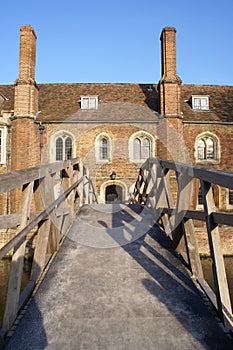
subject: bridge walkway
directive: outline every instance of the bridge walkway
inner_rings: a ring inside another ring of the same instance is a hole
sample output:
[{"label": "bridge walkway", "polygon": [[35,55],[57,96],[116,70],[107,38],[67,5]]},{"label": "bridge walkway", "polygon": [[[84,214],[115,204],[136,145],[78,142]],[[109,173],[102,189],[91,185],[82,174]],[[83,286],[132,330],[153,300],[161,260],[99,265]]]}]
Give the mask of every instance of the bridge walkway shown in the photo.
[{"label": "bridge walkway", "polygon": [[12,336],[6,344],[5,349],[31,349],[35,350],[50,349],[76,350],[80,349],[121,350],[167,349],[185,350],[198,349],[233,349],[233,342],[223,331],[209,304],[193,282],[188,273],[172,248],[169,240],[157,225],[153,225],[153,216],[150,210],[139,205],[117,205],[86,205],[82,207],[79,214],[36,292],[17,321]]}]

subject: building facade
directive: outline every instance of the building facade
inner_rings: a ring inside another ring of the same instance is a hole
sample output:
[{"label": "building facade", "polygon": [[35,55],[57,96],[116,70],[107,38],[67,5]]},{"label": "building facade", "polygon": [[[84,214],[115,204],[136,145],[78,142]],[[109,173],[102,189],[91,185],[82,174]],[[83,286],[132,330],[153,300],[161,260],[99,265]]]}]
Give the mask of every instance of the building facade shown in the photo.
[{"label": "building facade", "polygon": [[[92,83],[80,84],[37,84],[35,79],[36,63],[36,35],[32,26],[21,26],[20,34],[19,75],[13,85],[0,85],[0,173],[7,172],[79,156],[89,168],[98,193],[99,202],[130,202],[132,195],[133,187],[141,164],[150,156],[233,172],[231,156],[233,148],[233,86],[193,85],[184,85],[176,70],[176,29],[171,27],[163,28],[161,35],[161,77],[158,83],[144,84],[96,84]],[[233,193],[226,189],[215,188],[216,205],[223,210],[233,210]],[[0,211],[6,214],[12,207],[8,199],[2,197]],[[199,202],[192,202],[191,206],[196,207],[201,204],[201,198]],[[199,183],[194,190],[199,191]]]}]

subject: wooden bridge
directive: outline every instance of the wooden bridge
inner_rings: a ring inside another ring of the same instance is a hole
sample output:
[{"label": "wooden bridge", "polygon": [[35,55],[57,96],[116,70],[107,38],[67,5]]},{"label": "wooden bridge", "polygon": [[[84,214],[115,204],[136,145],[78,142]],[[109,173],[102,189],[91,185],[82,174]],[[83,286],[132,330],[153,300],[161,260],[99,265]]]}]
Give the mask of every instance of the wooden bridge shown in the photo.
[{"label": "wooden bridge", "polygon": [[[98,204],[88,171],[78,158],[68,161],[55,163],[0,176],[0,193],[5,194],[16,190],[21,193],[20,213],[0,215],[0,229],[14,230],[14,235],[0,250],[0,259],[12,252],[12,264],[4,315],[1,329],[2,345],[5,349],[191,349],[233,349],[232,333],[233,318],[219,233],[219,225],[233,226],[233,214],[218,212],[215,206],[212,189],[213,183],[233,190],[233,174],[193,167],[188,165],[155,159],[150,159],[141,167],[136,184],[133,204]],[[205,221],[213,267],[215,294],[204,279],[192,219]],[[23,291],[21,284],[26,246],[29,238],[34,238],[35,245],[30,279]],[[200,181],[204,211],[189,210],[193,181]],[[173,172],[177,183],[176,196],[172,195],[169,183],[169,172]]]}]

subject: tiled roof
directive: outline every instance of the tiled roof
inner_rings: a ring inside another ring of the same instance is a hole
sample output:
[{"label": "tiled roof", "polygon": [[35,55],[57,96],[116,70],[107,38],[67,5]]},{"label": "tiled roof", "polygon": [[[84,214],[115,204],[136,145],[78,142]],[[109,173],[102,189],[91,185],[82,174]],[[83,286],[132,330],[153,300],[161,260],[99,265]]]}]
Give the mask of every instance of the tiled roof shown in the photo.
[{"label": "tiled roof", "polygon": [[[40,92],[39,95],[39,108],[42,112],[40,115],[40,119],[50,121],[54,120],[61,121],[69,119],[84,121],[99,119],[97,120],[127,120],[132,121],[136,118],[142,120],[144,118],[152,118],[152,112],[148,113],[148,107],[153,110],[158,110],[158,106],[157,85],[152,87],[152,92],[148,92],[149,85],[139,84],[91,84],[47,84],[39,85]],[[97,111],[87,111],[81,110],[79,101],[81,96],[98,96],[99,103]],[[138,106],[140,112],[135,113]],[[155,119],[154,114],[153,119]]]},{"label": "tiled roof", "polygon": [[[182,85],[181,102],[181,108],[185,121],[214,121],[229,122],[233,122],[233,86],[226,86],[204,85]],[[191,95],[205,95],[209,96],[209,111],[198,111],[191,108]]]},{"label": "tiled roof", "polygon": [[[39,109],[41,112],[39,120],[48,121],[62,121],[66,120],[89,121],[95,120],[110,121],[122,121],[145,120],[149,121],[156,120],[154,113],[150,111],[158,111],[158,96],[157,85],[151,85],[153,91],[149,91],[149,84],[108,84],[97,83],[77,84],[69,83],[71,84],[39,84]],[[233,122],[233,86],[197,85],[181,85],[181,110],[183,113],[184,121],[210,121]],[[191,107],[190,101],[192,95],[209,95],[209,111],[194,111]],[[91,96],[93,95],[98,96],[99,102],[99,106],[98,110],[90,112],[81,110],[79,101],[81,96]],[[9,101],[5,101],[3,109],[13,110],[14,89],[12,85],[4,85],[0,87],[0,93],[9,99]]]},{"label": "tiled roof", "polygon": [[0,85],[0,94],[1,94],[6,98],[9,100],[5,101],[4,100],[4,104],[2,108],[4,110],[13,110],[14,108],[14,89],[13,85]]}]

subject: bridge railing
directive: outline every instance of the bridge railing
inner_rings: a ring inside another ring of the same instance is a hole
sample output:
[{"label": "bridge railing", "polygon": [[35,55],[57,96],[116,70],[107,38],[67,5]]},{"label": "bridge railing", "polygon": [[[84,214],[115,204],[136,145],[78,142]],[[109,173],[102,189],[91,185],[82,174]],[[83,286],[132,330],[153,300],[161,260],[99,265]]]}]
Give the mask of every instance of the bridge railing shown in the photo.
[{"label": "bridge railing", "polygon": [[[141,167],[136,184],[134,194],[134,199],[135,203],[141,203],[153,208],[156,220],[162,227],[171,240],[176,251],[184,258],[186,263],[191,271],[193,276],[198,282],[216,309],[226,328],[232,331],[233,320],[231,303],[222,250],[220,237],[219,226],[225,225],[233,227],[233,212],[221,212],[215,204],[214,191],[214,186],[220,186],[226,189],[233,190],[233,174],[212,169],[206,169],[185,164],[157,159],[153,158],[149,158]],[[201,221],[205,223],[205,228],[208,238],[209,251],[212,261],[213,275],[215,294],[204,278],[198,245],[196,239],[194,222]],[[203,205],[203,210],[195,210],[198,199],[193,190],[195,186],[200,188],[199,197],[201,197]]]},{"label": "bridge railing", "polygon": [[[63,238],[72,224],[76,214],[82,205],[90,203],[97,202],[93,185],[90,178],[88,169],[82,163],[78,158],[70,160],[17,171],[11,173],[0,175],[0,193],[2,197],[6,199],[8,212],[10,204],[15,207],[13,198],[20,200],[19,210],[13,214],[0,215],[0,228],[2,232],[13,231],[13,237],[6,242],[0,249],[0,260],[10,254],[12,261],[4,314],[1,331],[2,336],[9,330],[17,316],[18,312],[31,294],[52,255],[58,250]],[[31,272],[28,283],[21,294],[22,278],[26,247],[29,237],[34,240],[35,244]],[[9,202],[9,192],[11,197]]]}]

